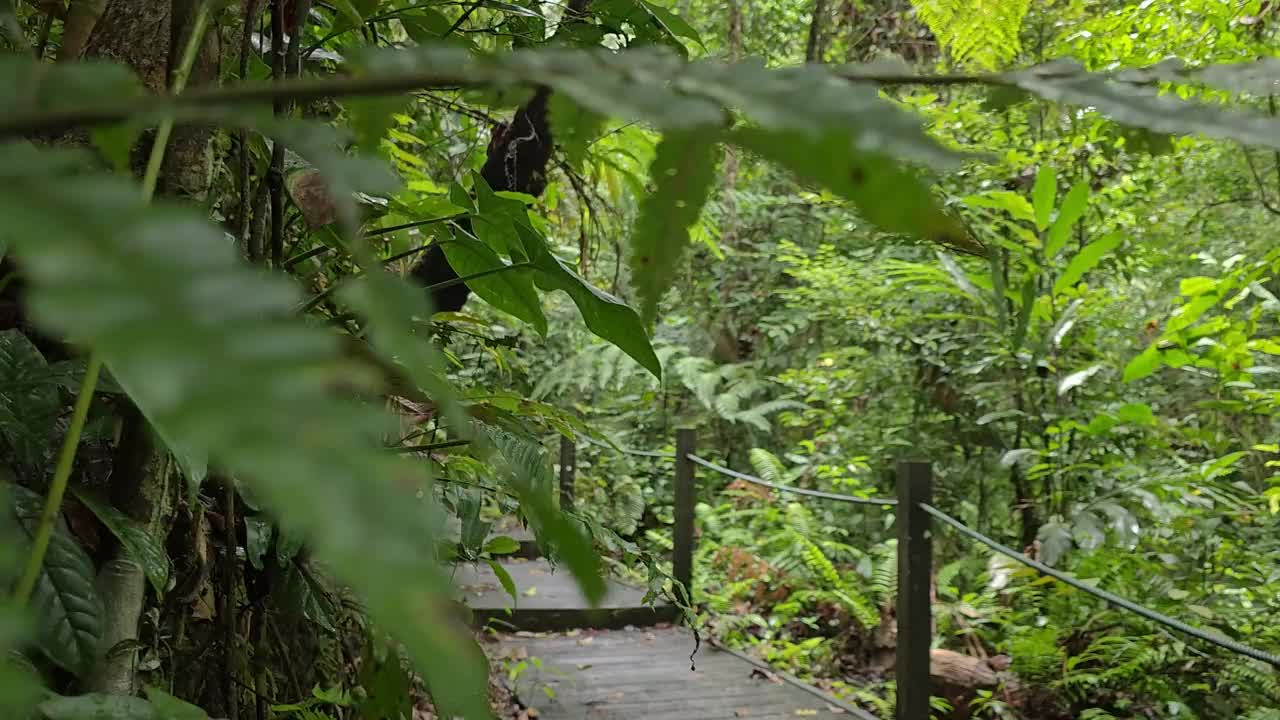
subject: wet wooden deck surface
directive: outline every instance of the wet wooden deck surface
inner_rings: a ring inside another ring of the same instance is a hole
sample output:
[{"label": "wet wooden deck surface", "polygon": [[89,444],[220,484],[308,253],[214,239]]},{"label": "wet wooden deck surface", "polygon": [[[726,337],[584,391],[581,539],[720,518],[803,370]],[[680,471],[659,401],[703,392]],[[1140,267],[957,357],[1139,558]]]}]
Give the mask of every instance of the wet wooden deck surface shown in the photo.
[{"label": "wet wooden deck surface", "polygon": [[475,626],[489,624],[498,629],[547,631],[589,627],[604,628],[651,625],[674,620],[677,609],[663,601],[651,607],[643,602],[644,590],[609,580],[607,596],[599,606],[592,608],[580,591],[572,575],[565,569],[553,569],[547,561],[512,559],[501,562],[513,581],[518,593],[514,599],[503,587],[494,571],[486,564],[458,566],[455,576],[455,585],[460,593],[460,599],[471,609]]},{"label": "wet wooden deck surface", "polygon": [[872,716],[806,686],[765,671],[759,665],[704,643],[694,659],[695,669],[691,670],[690,657],[695,645],[692,633],[674,626],[603,631],[581,631],[537,636],[529,633],[504,636],[493,653],[510,667],[524,663],[511,688],[523,706],[537,708],[536,717],[546,720],[795,720],[799,718],[877,720]]}]

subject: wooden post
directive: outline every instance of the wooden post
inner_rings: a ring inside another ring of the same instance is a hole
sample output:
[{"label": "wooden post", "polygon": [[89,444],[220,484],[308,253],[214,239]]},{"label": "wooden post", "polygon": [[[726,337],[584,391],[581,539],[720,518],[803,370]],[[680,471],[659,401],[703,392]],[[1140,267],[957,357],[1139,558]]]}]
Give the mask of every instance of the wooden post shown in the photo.
[{"label": "wooden post", "polygon": [[573,508],[574,502],[574,488],[576,468],[576,447],[573,440],[566,436],[562,436],[560,445],[559,476],[559,487],[560,507],[561,511],[567,511]]},{"label": "wooden post", "polygon": [[895,675],[897,688],[896,720],[929,720],[931,687],[930,674],[930,655],[932,636],[931,598],[932,552],[930,516],[919,507],[919,503],[931,503],[932,469],[928,462],[901,462],[897,470],[898,588],[897,611],[897,641]]},{"label": "wooden post", "polygon": [[672,565],[674,579],[683,584],[688,595],[682,599],[692,604],[692,582],[694,535],[695,467],[688,456],[696,452],[696,430],[692,428],[678,428],[677,433],[675,465],[674,510],[674,543]]}]

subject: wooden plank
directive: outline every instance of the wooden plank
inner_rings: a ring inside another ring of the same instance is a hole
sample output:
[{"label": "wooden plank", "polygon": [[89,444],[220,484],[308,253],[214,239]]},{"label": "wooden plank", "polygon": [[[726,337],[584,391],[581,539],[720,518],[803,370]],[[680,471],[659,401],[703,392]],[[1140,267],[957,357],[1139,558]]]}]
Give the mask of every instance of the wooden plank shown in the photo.
[{"label": "wooden plank", "polygon": [[823,719],[876,720],[825,694],[761,672],[758,665],[704,643],[695,658],[696,670],[691,669],[689,656],[695,646],[691,632],[674,626],[624,631],[604,631],[542,636],[528,634],[503,636],[494,652],[508,668],[514,661],[526,664],[511,688],[523,704],[537,709],[542,720],[774,720],[808,717]]},{"label": "wooden plank", "polygon": [[457,566],[454,585],[459,591],[459,599],[471,609],[473,624],[520,630],[562,630],[587,627],[620,628],[627,626],[647,626],[674,620],[677,608],[663,602],[651,606],[642,601],[645,591],[608,579],[606,597],[597,607],[593,607],[582,594],[575,579],[565,569],[553,569],[546,560],[514,560],[501,562],[516,587],[517,597],[513,599],[506,591],[495,573],[487,564]]},{"label": "wooden plank", "polygon": [[931,603],[932,551],[929,515],[920,508],[920,503],[931,503],[932,469],[927,462],[905,462],[898,465],[898,501],[896,522],[898,529],[898,563],[897,638],[895,676],[898,687],[895,720],[930,720],[930,650],[932,642],[932,626]]}]

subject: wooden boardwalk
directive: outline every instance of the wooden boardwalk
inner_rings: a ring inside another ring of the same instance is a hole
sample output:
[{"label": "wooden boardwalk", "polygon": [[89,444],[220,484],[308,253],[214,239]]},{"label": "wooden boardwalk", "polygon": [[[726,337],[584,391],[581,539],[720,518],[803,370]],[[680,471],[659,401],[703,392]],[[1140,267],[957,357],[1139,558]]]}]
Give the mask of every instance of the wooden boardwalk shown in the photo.
[{"label": "wooden boardwalk", "polygon": [[704,642],[690,665],[695,645],[691,631],[670,625],[678,610],[664,602],[655,607],[644,605],[642,590],[610,580],[607,597],[600,607],[591,609],[567,570],[553,570],[546,561],[513,559],[502,562],[518,589],[514,601],[487,565],[459,566],[454,577],[461,599],[471,608],[474,623],[509,631],[498,636],[495,654],[506,659],[509,668],[523,663],[511,689],[523,706],[537,709],[536,717],[548,720],[716,720],[848,717],[869,720],[876,718],[791,678],[771,672],[758,662]]},{"label": "wooden boardwalk", "polygon": [[607,596],[598,607],[592,608],[567,570],[555,570],[544,560],[511,559],[502,563],[517,588],[517,596],[513,599],[488,565],[463,565],[456,568],[455,583],[461,593],[461,600],[472,610],[473,624],[520,630],[562,630],[574,628],[613,628],[669,622],[676,617],[676,608],[663,602],[653,608],[643,603],[643,590],[609,580]]},{"label": "wooden boardwalk", "polygon": [[852,718],[876,720],[869,715],[799,683],[775,675],[737,655],[703,644],[694,659],[695,669],[691,669],[690,656],[694,648],[693,634],[681,628],[656,627],[606,631],[583,631],[537,636],[530,634],[508,635],[501,640],[498,655],[510,662],[525,664],[513,683],[512,692],[527,707],[537,708],[537,717],[547,720],[774,720],[805,718]]}]

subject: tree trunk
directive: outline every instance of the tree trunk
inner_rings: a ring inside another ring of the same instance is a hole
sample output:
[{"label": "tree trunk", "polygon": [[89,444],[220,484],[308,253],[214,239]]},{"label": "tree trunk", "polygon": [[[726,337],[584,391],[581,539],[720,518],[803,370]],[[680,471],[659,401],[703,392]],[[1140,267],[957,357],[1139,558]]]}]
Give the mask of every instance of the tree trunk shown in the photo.
[{"label": "tree trunk", "polygon": [[[182,54],[198,0],[111,0],[90,34],[85,51],[86,58],[115,61],[129,66],[149,91],[159,94],[167,91],[170,76]],[[111,492],[114,504],[155,537],[165,537],[174,520],[176,506],[167,454],[158,447],[148,421],[132,406],[123,415],[121,439],[112,465]],[[136,640],[146,594],[146,576],[136,561],[118,544],[113,558],[100,572],[99,584],[106,613],[102,653],[90,677],[88,690],[129,693],[136,689],[136,660],[134,652],[111,652],[121,641]],[[211,166],[208,154],[212,131],[206,127],[177,127],[171,137],[158,185],[169,196],[202,200],[211,182]],[[188,83],[195,85],[217,82],[218,74],[218,33],[214,28],[203,39]],[[150,148],[151,139],[144,138],[136,154],[139,168]]]},{"label": "tree trunk", "polygon": [[805,56],[807,63],[822,63],[825,52],[825,41],[823,25],[829,13],[827,0],[815,0],[813,15],[810,24]]},{"label": "tree trunk", "polygon": [[[720,313],[711,331],[715,343],[712,354],[713,360],[724,363],[739,362],[743,357],[738,343],[740,332],[735,319],[729,309],[734,289],[739,285],[737,275],[730,270],[721,281],[720,292]],[[739,243],[738,228],[738,209],[736,199],[736,190],[739,168],[739,161],[736,148],[726,144],[723,165],[723,173],[721,199],[724,215],[721,227],[721,247],[729,254],[734,254]],[[728,24],[726,35],[728,59],[733,62],[740,58],[742,47],[742,18],[739,0],[727,0]]]}]

